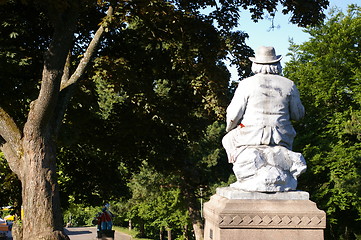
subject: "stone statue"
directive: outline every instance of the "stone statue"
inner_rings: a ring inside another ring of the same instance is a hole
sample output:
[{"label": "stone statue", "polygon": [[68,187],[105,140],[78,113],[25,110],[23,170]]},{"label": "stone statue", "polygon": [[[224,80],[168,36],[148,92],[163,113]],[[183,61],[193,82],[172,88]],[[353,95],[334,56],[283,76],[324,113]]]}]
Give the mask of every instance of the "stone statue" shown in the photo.
[{"label": "stone statue", "polygon": [[276,54],[274,48],[261,46],[256,52],[255,57],[251,57],[253,76],[240,81],[233,98],[227,109],[226,119],[227,125],[226,129],[227,133],[222,141],[230,163],[233,163],[233,170],[238,180],[229,187],[254,192],[273,192],[295,190],[297,186],[297,177],[306,170],[306,163],[301,153],[292,152],[292,145],[296,133],[290,120],[300,120],[304,115],[304,108],[301,102],[298,90],[292,81],[279,75],[282,70],[280,63],[282,56]]}]

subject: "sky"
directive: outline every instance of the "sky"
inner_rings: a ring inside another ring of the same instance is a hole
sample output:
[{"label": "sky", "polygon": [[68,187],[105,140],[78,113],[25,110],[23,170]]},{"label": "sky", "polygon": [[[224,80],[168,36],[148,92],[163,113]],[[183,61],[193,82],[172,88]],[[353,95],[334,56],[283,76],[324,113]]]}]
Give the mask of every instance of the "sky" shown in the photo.
[{"label": "sky", "polygon": [[[283,15],[280,10],[276,14],[274,21],[275,28],[271,31],[271,21],[266,19],[258,21],[256,24],[251,19],[249,11],[242,11],[239,23],[239,27],[236,29],[248,33],[249,37],[246,41],[246,44],[251,47],[255,51],[260,46],[272,46],[276,49],[276,54],[284,56],[281,62],[282,66],[290,59],[285,55],[288,53],[289,43],[289,39],[293,39],[296,44],[301,44],[309,39],[309,34],[305,33],[303,29],[294,24],[289,23],[290,15]],[[335,6],[345,12],[346,12],[348,5],[353,4],[361,5],[361,0],[329,0],[330,4],[328,9]],[[231,68],[232,80],[237,80],[238,77],[234,68]],[[328,14],[329,10],[326,10],[325,13]]]}]

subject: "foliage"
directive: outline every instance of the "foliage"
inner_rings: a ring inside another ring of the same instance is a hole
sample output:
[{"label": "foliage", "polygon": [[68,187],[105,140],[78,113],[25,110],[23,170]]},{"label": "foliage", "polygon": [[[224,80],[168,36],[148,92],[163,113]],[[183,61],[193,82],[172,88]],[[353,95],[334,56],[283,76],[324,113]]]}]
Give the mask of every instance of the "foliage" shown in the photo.
[{"label": "foliage", "polygon": [[72,227],[85,226],[93,226],[92,222],[99,211],[100,213],[101,211],[101,207],[92,207],[86,206],[83,204],[78,204],[70,203],[69,207],[65,210],[63,214],[64,216],[64,221],[67,225]]},{"label": "foliage", "polygon": [[[227,97],[229,74],[222,61],[229,50],[225,43],[228,36],[223,36],[211,24],[191,15],[185,15],[177,11],[171,6],[158,4],[155,12],[173,12],[161,19],[147,12],[127,19],[129,24],[123,27],[121,35],[111,30],[108,33],[109,45],[102,48],[101,57],[96,59],[92,79],[97,87],[92,90],[91,85],[85,87],[96,94],[101,103],[98,114],[100,118],[107,120],[102,123],[103,131],[98,135],[96,131],[91,132],[92,136],[99,136],[103,135],[103,139],[112,139],[98,142],[108,142],[112,144],[104,149],[119,157],[129,171],[139,172],[138,167],[144,160],[162,174],[170,174],[175,176],[166,183],[180,186],[175,195],[191,196],[197,209],[201,205],[197,201],[200,186],[205,186],[223,176],[228,177],[229,171],[218,171],[215,175],[213,170],[225,166],[226,160],[219,164],[222,154],[220,138],[224,130],[224,126],[215,120],[223,118]],[[244,45],[245,35],[239,34],[237,45],[245,49],[238,55],[244,59],[251,55],[251,50]],[[154,226],[147,224],[153,229],[147,231],[156,234],[165,223],[154,221]],[[158,199],[154,200],[154,204],[163,199],[168,199],[165,193],[159,193]],[[189,201],[181,199],[183,211],[188,208]],[[108,94],[97,86],[106,86],[113,90]],[[158,204],[163,207],[158,212],[168,211],[165,204]]]},{"label": "foliage", "polygon": [[292,44],[291,48],[292,52],[291,61],[287,64],[285,72],[288,77],[296,82],[301,92],[301,97],[306,109],[306,118],[296,126],[298,130],[298,137],[294,146],[303,153],[308,163],[309,170],[301,179],[301,186],[308,190],[319,205],[327,214],[329,225],[328,239],[354,239],[355,234],[360,234],[359,226],[361,217],[361,185],[359,180],[361,176],[361,164],[360,124],[361,86],[360,81],[361,59],[359,54],[361,35],[361,8],[351,4],[347,14],[334,10],[324,24],[306,30],[311,36],[310,40],[301,45]]},{"label": "foliage", "polygon": [[[1,91],[0,96],[1,106],[9,112],[15,121],[21,125],[25,123],[30,102],[35,99],[39,86],[39,80],[41,76],[43,52],[44,52],[48,43],[45,39],[50,37],[50,30],[49,25],[43,23],[46,19],[33,4],[24,5],[20,4],[5,4],[0,6],[0,13],[2,17],[2,22],[0,26],[0,44],[1,48],[0,53],[0,69],[1,73],[0,80],[2,87],[7,91]],[[36,31],[40,36],[34,34]],[[30,16],[29,12],[34,12]]]},{"label": "foliage", "polygon": [[[2,204],[0,207],[10,206],[14,207],[14,209],[18,215],[20,215],[21,201],[21,184],[20,182],[14,173],[12,173],[7,164],[2,153],[0,151],[0,189],[2,190],[0,196],[0,203]],[[15,212],[11,212],[12,215]]]},{"label": "foliage", "polygon": [[[64,212],[64,223],[69,226],[94,226],[93,221],[97,215],[102,212],[102,209],[105,203],[101,204],[97,206],[89,206],[88,204],[78,203],[73,202],[76,198],[70,197],[68,205]],[[126,216],[126,202],[124,202],[120,199],[121,200],[106,202],[110,204],[110,208],[109,209],[113,215],[112,220],[114,226],[123,226],[125,222]]]},{"label": "foliage", "polygon": [[128,219],[131,219],[133,224],[144,231],[148,237],[156,238],[162,229],[172,229],[172,231],[181,233],[185,226],[189,224],[189,218],[186,211],[179,186],[172,185],[170,180],[173,176],[166,176],[157,172],[145,162],[144,162],[139,173],[133,175],[133,178],[129,181],[129,186],[132,192],[132,197],[129,201]]},{"label": "foliage", "polygon": [[[59,167],[59,181],[62,188],[61,195],[65,201],[63,201],[63,207],[66,207],[70,200],[74,198],[74,203],[82,203],[92,206],[96,206],[103,203],[105,201],[110,201],[114,199],[118,199],[127,193],[126,184],[126,177],[128,174],[126,170],[118,160],[117,157],[107,152],[92,148],[86,145],[80,145],[80,143],[75,147],[70,148],[66,147],[62,148],[59,157],[60,162]],[[87,189],[87,191],[79,191],[79,189]]]},{"label": "foliage", "polygon": [[127,215],[128,207],[128,206],[127,202],[129,198],[127,197],[128,198],[123,197],[123,198],[118,199],[109,202],[110,204],[110,209],[114,216],[112,219],[114,225],[120,227],[128,227],[129,229],[129,223]]}]

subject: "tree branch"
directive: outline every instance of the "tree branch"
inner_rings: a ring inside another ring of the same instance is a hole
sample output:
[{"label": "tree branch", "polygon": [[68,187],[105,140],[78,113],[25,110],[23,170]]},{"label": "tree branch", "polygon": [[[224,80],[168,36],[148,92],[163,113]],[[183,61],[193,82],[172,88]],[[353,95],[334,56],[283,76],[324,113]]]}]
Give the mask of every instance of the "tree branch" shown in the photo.
[{"label": "tree branch", "polygon": [[16,124],[10,116],[4,109],[0,107],[0,136],[4,139],[6,143],[9,143],[14,150],[15,150],[19,148],[19,144],[22,134],[21,136],[21,132],[19,129]]},{"label": "tree branch", "polygon": [[[93,54],[94,54],[95,50],[98,45],[105,30],[105,28],[101,25],[100,25],[84,54],[84,56],[81,60],[77,67],[77,68],[68,81],[62,81],[61,90],[77,82],[79,79],[83,74],[84,73],[87,66],[90,61]],[[113,14],[113,7],[109,6],[107,13],[106,19],[110,19]]]},{"label": "tree branch", "polygon": [[[22,177],[22,173],[21,169],[22,169],[21,161],[22,151],[15,149],[7,142],[0,146],[0,150],[3,152],[8,164],[10,168],[18,177],[20,180]],[[20,144],[17,146],[20,147]]]},{"label": "tree branch", "polygon": [[64,67],[63,74],[61,80],[61,85],[67,84],[65,83],[69,80],[70,74],[71,58],[71,51],[69,51]]},{"label": "tree branch", "polygon": [[[59,100],[56,109],[56,115],[53,122],[54,135],[57,136],[59,131],[60,126],[68,104],[73,94],[75,83],[79,81],[80,78],[83,74],[91,59],[91,58],[95,51],[97,46],[98,46],[105,29],[103,25],[100,25],[84,54],[84,57],[82,58],[75,71],[69,78],[69,72],[70,62],[69,54],[65,65],[61,82]],[[113,16],[113,7],[109,5],[106,18],[109,19]]]},{"label": "tree branch", "polygon": [[19,129],[16,124],[10,116],[4,109],[0,107],[0,135],[2,139],[0,143],[0,149],[5,155],[5,157],[12,171],[18,175],[19,177],[20,159],[21,154],[22,150],[21,145],[21,139],[22,135]]},{"label": "tree branch", "polygon": [[62,75],[68,52],[71,46],[79,8],[78,2],[74,1],[67,9],[59,9],[51,5],[47,5],[48,9],[48,13],[51,19],[54,30],[53,36],[48,48],[44,55],[44,66],[42,76],[41,86],[38,98],[33,103],[30,108],[28,119],[24,127],[24,135],[26,135],[27,131],[33,129],[44,130],[54,117],[54,110],[57,104]]}]

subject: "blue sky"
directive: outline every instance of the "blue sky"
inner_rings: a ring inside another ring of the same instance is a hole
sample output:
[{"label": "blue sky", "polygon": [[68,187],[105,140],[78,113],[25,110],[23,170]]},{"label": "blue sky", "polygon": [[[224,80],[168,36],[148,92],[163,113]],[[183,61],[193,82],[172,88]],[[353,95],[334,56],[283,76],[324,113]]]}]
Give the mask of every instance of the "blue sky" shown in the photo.
[{"label": "blue sky", "polygon": [[[289,39],[293,39],[296,44],[300,44],[308,40],[309,36],[307,33],[303,32],[303,28],[297,27],[297,25],[289,23],[289,19],[290,15],[283,15],[280,11],[276,13],[274,21],[274,25],[277,27],[270,31],[271,21],[265,19],[260,21],[256,23],[250,20],[250,13],[247,11],[243,11],[240,18],[238,30],[244,31],[249,34],[249,38],[245,43],[255,51],[259,46],[271,46],[275,47],[277,55],[283,55],[282,66],[288,61],[288,57],[286,55],[288,51],[289,43]],[[339,8],[345,12],[348,5],[353,4],[361,5],[361,0],[330,0],[329,8],[335,6]],[[232,80],[236,80],[238,78],[235,73],[234,69],[231,69],[232,76]],[[328,13],[328,10],[325,11]]]}]

